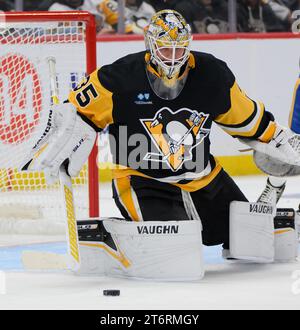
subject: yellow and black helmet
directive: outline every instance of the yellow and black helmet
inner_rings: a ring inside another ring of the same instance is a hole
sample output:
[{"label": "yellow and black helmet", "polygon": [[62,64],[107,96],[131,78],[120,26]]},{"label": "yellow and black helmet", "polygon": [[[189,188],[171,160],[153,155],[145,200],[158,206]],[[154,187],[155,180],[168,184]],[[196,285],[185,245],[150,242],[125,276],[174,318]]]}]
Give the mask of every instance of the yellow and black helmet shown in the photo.
[{"label": "yellow and black helmet", "polygon": [[[145,29],[145,39],[146,47],[151,56],[151,62],[162,69],[169,78],[177,72],[183,64],[185,64],[189,56],[190,50],[190,46],[192,38],[191,29],[181,14],[173,10],[162,10],[153,15],[148,26]],[[168,53],[171,56],[166,57],[164,51],[166,48],[171,49]]]}]

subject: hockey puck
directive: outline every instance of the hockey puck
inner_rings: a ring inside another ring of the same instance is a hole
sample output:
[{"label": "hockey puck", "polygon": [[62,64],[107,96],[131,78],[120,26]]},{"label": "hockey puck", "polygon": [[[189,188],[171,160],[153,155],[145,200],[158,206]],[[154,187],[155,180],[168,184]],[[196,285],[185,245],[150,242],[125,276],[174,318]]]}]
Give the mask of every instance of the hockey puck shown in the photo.
[{"label": "hockey puck", "polygon": [[106,296],[120,296],[120,290],[103,290],[103,295]]}]

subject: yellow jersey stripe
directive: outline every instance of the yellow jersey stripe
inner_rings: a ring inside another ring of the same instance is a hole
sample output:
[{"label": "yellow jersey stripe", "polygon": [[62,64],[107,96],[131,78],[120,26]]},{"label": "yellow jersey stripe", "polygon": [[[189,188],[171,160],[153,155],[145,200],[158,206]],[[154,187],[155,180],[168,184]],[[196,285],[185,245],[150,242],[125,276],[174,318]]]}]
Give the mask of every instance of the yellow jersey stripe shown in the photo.
[{"label": "yellow jersey stripe", "polygon": [[230,90],[230,94],[231,108],[224,114],[218,116],[215,120],[218,124],[228,125],[232,126],[241,124],[248,120],[248,118],[252,115],[255,110],[255,105],[251,99],[241,90],[236,82],[233,85]]},{"label": "yellow jersey stripe", "polygon": [[[189,181],[191,182],[180,184],[182,183],[169,183],[176,186],[184,190],[189,192],[193,192],[203,188],[213,181],[216,176],[222,171],[222,167],[216,159],[216,165],[208,175],[200,179],[194,180]],[[112,170],[113,179],[117,182],[121,179],[126,178],[130,176],[139,176],[150,179],[154,179],[136,170],[124,167],[116,166],[119,167]],[[124,189],[125,185],[124,182],[118,189]],[[123,198],[121,202],[126,203]],[[126,190],[127,188],[129,186],[126,186]],[[126,206],[127,209],[127,203]],[[129,183],[129,178],[128,181]],[[155,179],[158,180],[160,179]],[[130,207],[130,202],[129,205]]]},{"label": "yellow jersey stripe", "polygon": [[264,132],[259,138],[260,141],[267,143],[272,139],[276,130],[276,123],[274,122],[270,122],[267,128]]},{"label": "yellow jersey stripe", "polygon": [[119,198],[124,207],[133,221],[141,221],[139,214],[138,216],[138,211],[135,205],[134,199],[131,188],[130,181],[129,177],[127,176],[125,177],[119,178],[115,180],[116,186],[119,196]]},{"label": "yellow jersey stripe", "polygon": [[244,127],[240,127],[236,128],[232,127],[227,127],[220,125],[221,128],[227,133],[233,136],[250,137],[254,136],[257,131],[258,131],[261,121],[263,117],[264,111],[263,105],[260,103],[256,103],[257,105],[257,111],[256,115],[252,121]]}]

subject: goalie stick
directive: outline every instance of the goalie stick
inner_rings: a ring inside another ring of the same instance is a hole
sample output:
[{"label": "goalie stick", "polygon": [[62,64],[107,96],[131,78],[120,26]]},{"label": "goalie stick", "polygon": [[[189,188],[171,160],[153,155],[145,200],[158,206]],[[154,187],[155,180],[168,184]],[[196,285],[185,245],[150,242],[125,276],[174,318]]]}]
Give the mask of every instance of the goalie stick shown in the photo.
[{"label": "goalie stick", "polygon": [[[78,237],[74,203],[71,177],[66,172],[65,164],[62,164],[59,171],[59,177],[61,193],[61,198],[63,202],[63,215],[66,225],[67,253],[66,259],[65,256],[52,253],[29,251],[24,252],[22,256],[22,260],[24,268],[35,269],[51,269],[55,268],[62,269],[66,268],[76,272],[80,266],[80,259]],[[56,77],[56,61],[54,57],[48,57],[47,60],[49,68],[49,72],[51,96],[53,104],[59,104],[58,91]]]}]

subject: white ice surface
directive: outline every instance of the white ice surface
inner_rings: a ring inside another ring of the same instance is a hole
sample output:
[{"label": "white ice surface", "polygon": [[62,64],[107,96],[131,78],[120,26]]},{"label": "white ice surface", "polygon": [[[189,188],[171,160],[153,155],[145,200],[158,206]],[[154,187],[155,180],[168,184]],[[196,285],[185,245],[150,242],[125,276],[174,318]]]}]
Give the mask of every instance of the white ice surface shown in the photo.
[{"label": "white ice surface", "polygon": [[[109,278],[83,277],[74,276],[67,273],[31,273],[20,271],[7,271],[3,274],[0,273],[0,283],[5,276],[6,288],[6,294],[1,294],[1,282],[0,286],[0,309],[96,309],[100,310],[109,309],[229,309],[300,309],[300,262],[287,264],[257,265],[234,264],[222,262],[217,254],[219,250],[214,248],[206,248],[207,259],[206,274],[204,280],[194,283],[163,283],[141,282]],[[265,184],[265,177],[243,177],[235,179],[250,201],[255,201]],[[279,207],[297,207],[300,201],[299,178],[293,178],[289,180],[285,194],[280,203]],[[110,216],[119,215],[111,200],[105,199],[102,203],[102,216]],[[20,238],[0,237],[0,246],[21,244]],[[103,289],[120,289],[122,294],[118,297],[104,297],[102,293]],[[101,196],[107,196],[109,190],[105,186]],[[29,242],[24,239],[24,244]]]}]

